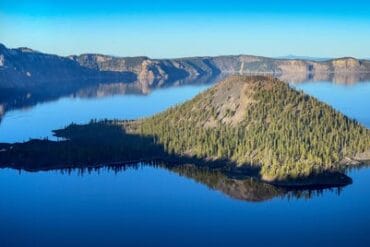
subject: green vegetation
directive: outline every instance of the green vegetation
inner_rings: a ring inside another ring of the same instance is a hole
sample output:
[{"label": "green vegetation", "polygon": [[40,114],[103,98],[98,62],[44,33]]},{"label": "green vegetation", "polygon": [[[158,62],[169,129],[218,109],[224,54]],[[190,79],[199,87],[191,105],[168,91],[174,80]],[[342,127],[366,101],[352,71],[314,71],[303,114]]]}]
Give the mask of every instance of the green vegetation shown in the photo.
[{"label": "green vegetation", "polygon": [[151,137],[144,137],[136,135],[127,134],[120,126],[111,121],[104,121],[100,122],[92,121],[86,125],[81,125],[71,124],[67,128],[55,131],[55,136],[66,138],[66,140],[57,141],[43,140],[31,140],[25,143],[3,144],[0,143],[0,167],[3,166],[29,170],[37,170],[73,167],[82,167],[97,166],[111,164],[130,164],[144,161],[148,163],[159,158],[165,157],[166,154],[161,145],[156,145]]},{"label": "green vegetation", "polygon": [[287,84],[275,79],[264,77],[231,77],[189,101],[150,118],[124,124],[126,130],[144,136],[153,136],[156,143],[163,145],[165,150],[171,154],[186,155],[194,156],[198,158],[219,159],[229,159],[240,165],[260,165],[262,175],[267,179],[280,179],[302,177],[326,170],[340,169],[339,161],[346,157],[353,157],[360,153],[370,150],[370,131],[327,105],[313,98],[291,88]]}]

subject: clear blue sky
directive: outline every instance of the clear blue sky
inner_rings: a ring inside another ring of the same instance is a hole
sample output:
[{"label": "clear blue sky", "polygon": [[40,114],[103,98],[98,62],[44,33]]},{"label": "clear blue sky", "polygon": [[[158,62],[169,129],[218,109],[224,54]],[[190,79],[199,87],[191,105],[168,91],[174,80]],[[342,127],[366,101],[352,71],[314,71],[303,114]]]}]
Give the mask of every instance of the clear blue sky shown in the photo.
[{"label": "clear blue sky", "polygon": [[270,56],[280,56],[290,54],[323,57],[353,56],[362,58],[370,56],[370,0],[335,1],[329,0],[291,1],[285,0],[279,1],[267,0],[263,1],[209,0],[170,1],[166,0],[133,0],[129,1],[107,0],[66,0],[62,1],[50,0],[0,0],[0,42],[9,47],[27,46],[41,51],[63,55],[76,54],[90,52],[126,56],[146,55],[152,57],[177,57],[202,55],[251,54]]}]

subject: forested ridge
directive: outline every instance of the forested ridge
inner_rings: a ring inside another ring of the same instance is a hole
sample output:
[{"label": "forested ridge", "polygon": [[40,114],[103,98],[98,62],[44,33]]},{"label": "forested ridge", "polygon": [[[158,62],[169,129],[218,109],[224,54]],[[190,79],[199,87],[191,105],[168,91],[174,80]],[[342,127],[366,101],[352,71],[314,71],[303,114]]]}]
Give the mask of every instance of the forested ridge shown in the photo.
[{"label": "forested ridge", "polygon": [[261,167],[261,172],[264,177],[272,179],[281,179],[307,176],[314,172],[341,168],[340,161],[346,157],[354,157],[359,154],[370,150],[370,131],[354,120],[350,119],[329,106],[302,92],[296,91],[284,82],[268,77],[256,76],[252,77],[234,76],[227,79],[191,100],[152,117],[132,122],[127,122],[123,125],[130,132],[146,136],[153,136],[156,143],[162,144],[167,152],[180,155],[188,155],[200,158],[217,159],[229,159],[240,165],[256,165]]}]

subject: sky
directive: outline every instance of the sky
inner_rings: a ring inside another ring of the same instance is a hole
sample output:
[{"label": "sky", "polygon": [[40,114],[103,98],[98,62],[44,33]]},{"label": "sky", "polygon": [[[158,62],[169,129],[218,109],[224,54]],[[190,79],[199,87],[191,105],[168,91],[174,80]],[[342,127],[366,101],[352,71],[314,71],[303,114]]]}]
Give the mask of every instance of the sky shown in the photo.
[{"label": "sky", "polygon": [[133,0],[129,1],[107,0],[66,0],[62,1],[52,0],[0,0],[0,42],[11,48],[20,47],[27,47],[44,52],[62,55],[89,53],[99,53],[120,56],[148,56],[154,58],[171,58],[175,57],[249,54],[273,57],[292,55],[319,57],[338,57],[351,56],[359,58],[370,58],[370,0],[356,0],[346,1],[320,0],[300,1],[284,0],[278,1],[268,0],[250,1],[222,0],[190,0],[186,1],[152,0]]}]

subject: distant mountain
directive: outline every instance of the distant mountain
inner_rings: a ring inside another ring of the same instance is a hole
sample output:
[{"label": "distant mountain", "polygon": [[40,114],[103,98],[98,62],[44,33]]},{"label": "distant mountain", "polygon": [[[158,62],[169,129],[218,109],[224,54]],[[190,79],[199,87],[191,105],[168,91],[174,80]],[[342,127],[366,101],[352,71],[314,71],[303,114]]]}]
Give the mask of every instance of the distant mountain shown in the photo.
[{"label": "distant mountain", "polygon": [[221,75],[238,74],[266,74],[276,76],[283,80],[296,81],[303,81],[311,79],[318,80],[352,81],[370,77],[370,61],[351,58],[341,58],[324,61],[314,61],[310,59],[282,59],[245,55],[209,57],[196,57],[172,59],[153,59],[146,57],[118,57],[96,54],[87,54],[65,57],[41,53],[27,48],[9,49],[0,44],[0,88],[19,88],[36,87],[47,84],[57,85],[63,83],[84,83],[89,84],[105,82],[136,82],[149,87],[174,83],[204,82],[209,81]]},{"label": "distant mountain", "polygon": [[315,57],[305,56],[289,55],[285,56],[280,56],[275,58],[280,59],[286,59],[297,60],[301,60],[318,61],[325,61],[333,59],[331,58]]}]

